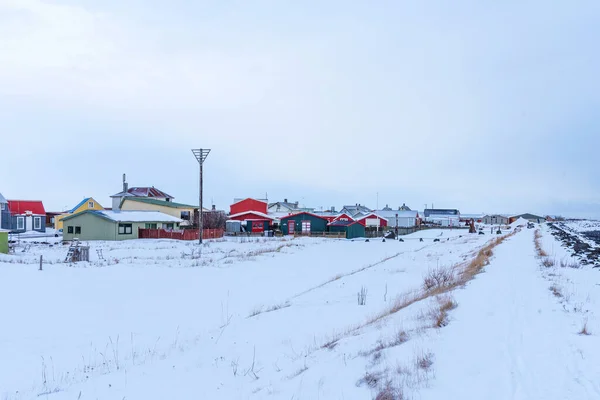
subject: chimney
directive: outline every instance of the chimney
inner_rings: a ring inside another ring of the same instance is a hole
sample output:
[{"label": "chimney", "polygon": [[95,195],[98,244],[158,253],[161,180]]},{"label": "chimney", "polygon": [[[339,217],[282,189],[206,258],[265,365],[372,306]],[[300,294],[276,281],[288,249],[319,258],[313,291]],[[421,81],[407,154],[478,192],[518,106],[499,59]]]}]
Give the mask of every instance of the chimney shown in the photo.
[{"label": "chimney", "polygon": [[288,198],[284,199],[284,203],[288,203],[288,199],[286,199]]},{"label": "chimney", "polygon": [[334,213],[335,211],[335,206],[331,206],[331,212]]},{"label": "chimney", "polygon": [[127,192],[128,190],[128,185],[126,181],[126,175],[124,172],[123,177],[123,192]]},{"label": "chimney", "polygon": [[295,207],[298,208],[299,203],[297,200],[295,203]]},{"label": "chimney", "polygon": [[212,211],[216,211],[216,205],[213,204],[212,207]]}]

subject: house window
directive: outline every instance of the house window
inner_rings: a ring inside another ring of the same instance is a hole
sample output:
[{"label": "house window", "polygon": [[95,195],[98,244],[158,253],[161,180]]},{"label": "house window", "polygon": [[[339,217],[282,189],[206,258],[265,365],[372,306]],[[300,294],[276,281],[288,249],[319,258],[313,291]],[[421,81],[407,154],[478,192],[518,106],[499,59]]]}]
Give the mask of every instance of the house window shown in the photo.
[{"label": "house window", "polygon": [[88,203],[88,208],[93,209],[94,207],[94,203],[95,202],[91,201],[89,202]]},{"label": "house window", "polygon": [[72,226],[68,226],[67,229],[67,233],[69,234],[73,234],[74,232],[74,227]]},{"label": "house window", "polygon": [[6,203],[0,203],[0,210],[5,210],[6,205],[4,204]]},{"label": "house window", "polygon": [[34,229],[41,229],[41,217],[34,217]]},{"label": "house window", "polygon": [[172,223],[167,223],[166,225],[165,223],[165,228],[168,229],[172,229],[174,228],[174,224]]},{"label": "house window", "polygon": [[146,223],[145,225],[145,229],[157,229],[157,223]]},{"label": "house window", "polygon": [[118,233],[121,234],[132,234],[132,224],[119,224],[118,229]]},{"label": "house window", "polygon": [[81,234],[81,228],[80,226],[76,226],[75,229],[75,234]]},{"label": "house window", "polygon": [[188,211],[181,211],[181,219],[190,221],[190,212]]},{"label": "house window", "polygon": [[25,228],[25,221],[24,217],[17,217],[17,230],[24,230]]}]

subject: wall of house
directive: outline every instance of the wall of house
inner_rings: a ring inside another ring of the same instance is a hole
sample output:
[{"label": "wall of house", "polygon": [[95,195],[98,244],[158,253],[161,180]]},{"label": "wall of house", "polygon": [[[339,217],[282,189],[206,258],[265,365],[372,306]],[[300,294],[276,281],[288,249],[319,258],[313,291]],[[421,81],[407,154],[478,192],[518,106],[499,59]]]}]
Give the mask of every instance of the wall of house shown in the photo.
[{"label": "wall of house", "polygon": [[306,214],[299,214],[295,215],[281,219],[281,229],[284,234],[289,234],[288,229],[288,221],[293,220],[295,221],[295,232],[300,233],[302,230],[302,221],[311,221],[311,232],[325,232],[327,229],[327,220],[312,215]]},{"label": "wall of house", "polygon": [[[71,240],[75,238],[82,240],[117,240],[116,237],[118,224],[92,214],[84,213],[86,214],[79,214],[63,222],[63,240]],[[75,228],[72,233],[68,233],[68,228],[70,225],[74,228],[78,226],[81,227],[81,234],[75,234]]]},{"label": "wall of house", "polygon": [[159,205],[140,202],[134,201],[125,200],[123,202],[121,210],[138,211],[158,211],[163,213],[169,215],[173,216],[177,218],[181,218],[181,212],[186,211],[190,213],[190,219],[194,214],[194,208],[180,208],[168,207]]},{"label": "wall of house", "polygon": [[[23,215],[16,215],[10,217],[10,227],[5,229],[8,229],[15,233],[23,233],[27,231],[27,216]],[[46,216],[34,215],[30,217],[32,218],[31,227],[30,231],[45,232],[46,230]],[[18,218],[23,216],[24,220],[24,229],[18,229]],[[40,229],[35,229],[35,225],[34,220],[36,217],[40,217]]]},{"label": "wall of house", "polygon": [[11,223],[11,218],[10,213],[8,209],[8,205],[7,203],[3,203],[4,208],[0,210],[0,229],[10,229],[12,228]]},{"label": "wall of house", "polygon": [[0,253],[3,254],[8,254],[9,247],[8,246],[8,232],[0,232]]},{"label": "wall of house", "polygon": [[[139,229],[147,229],[146,224],[156,224],[157,229],[167,228],[167,223],[150,221],[146,222],[132,222],[132,234],[118,234],[119,223],[102,218],[90,213],[81,213],[64,221],[63,240],[72,240],[76,238],[87,241],[96,240],[114,241],[136,239],[139,237]],[[78,226],[81,227],[81,233],[76,234],[74,228]],[[179,229],[179,223],[173,223],[173,229]],[[73,233],[68,233],[69,226],[73,227]]]}]

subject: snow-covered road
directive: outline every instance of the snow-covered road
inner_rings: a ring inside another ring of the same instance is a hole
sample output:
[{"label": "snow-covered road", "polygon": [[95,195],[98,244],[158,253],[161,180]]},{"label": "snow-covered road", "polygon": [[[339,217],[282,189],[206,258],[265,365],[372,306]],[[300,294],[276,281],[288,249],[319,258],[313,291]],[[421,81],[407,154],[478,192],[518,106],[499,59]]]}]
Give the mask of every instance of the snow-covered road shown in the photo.
[{"label": "snow-covered road", "polygon": [[466,289],[457,291],[455,296],[459,305],[450,324],[440,332],[440,340],[432,347],[436,357],[436,379],[431,388],[423,391],[423,399],[453,398],[458,399],[600,399],[599,349],[591,345],[598,340],[591,336],[578,335],[582,320],[581,316],[566,312],[549,289],[551,283],[543,278],[533,244],[533,230],[525,230],[498,246],[491,264]]}]

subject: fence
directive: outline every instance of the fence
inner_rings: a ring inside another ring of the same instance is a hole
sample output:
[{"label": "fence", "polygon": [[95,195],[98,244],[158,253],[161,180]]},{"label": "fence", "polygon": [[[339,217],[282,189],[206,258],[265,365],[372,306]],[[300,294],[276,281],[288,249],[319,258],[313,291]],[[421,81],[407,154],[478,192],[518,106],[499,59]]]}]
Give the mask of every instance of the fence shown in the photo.
[{"label": "fence", "polygon": [[[138,237],[141,239],[164,239],[187,240],[199,240],[199,234],[198,230],[178,230],[152,229],[141,229],[140,227]],[[203,239],[214,239],[223,237],[224,233],[224,229],[203,229]]]},{"label": "fence", "polygon": [[303,237],[301,236],[312,237],[318,237],[337,238],[346,238],[346,233],[344,232],[309,232],[311,233],[305,232],[296,232],[295,231],[294,236]]}]

